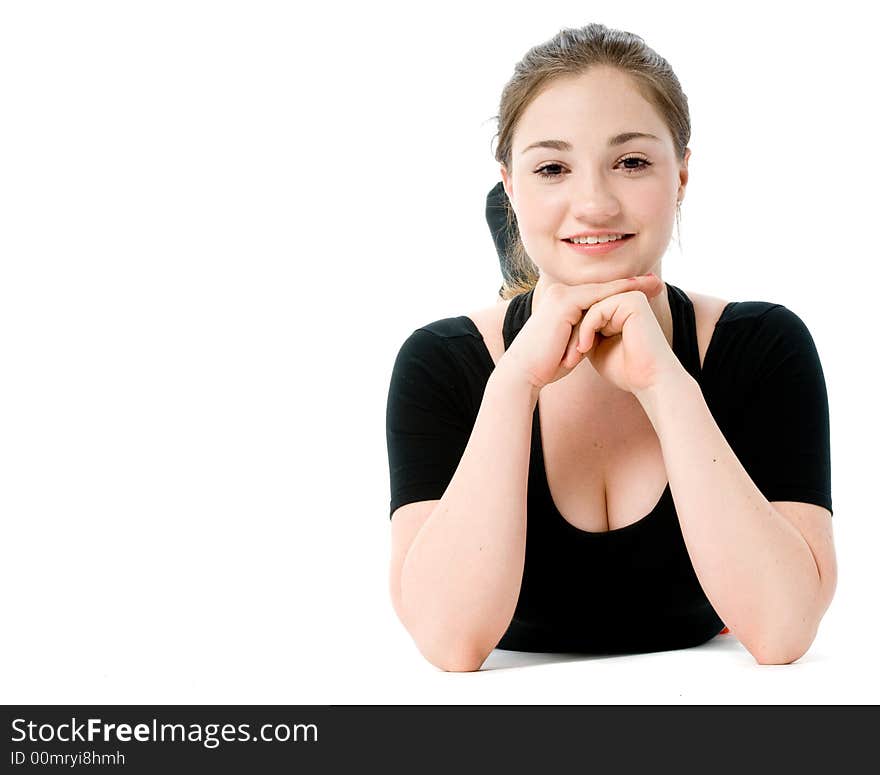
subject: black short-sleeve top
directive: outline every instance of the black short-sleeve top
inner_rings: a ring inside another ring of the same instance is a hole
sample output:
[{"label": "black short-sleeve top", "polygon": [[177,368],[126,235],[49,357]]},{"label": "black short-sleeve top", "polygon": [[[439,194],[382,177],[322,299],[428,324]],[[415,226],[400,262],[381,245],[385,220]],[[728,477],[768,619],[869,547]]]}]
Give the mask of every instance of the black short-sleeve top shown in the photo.
[{"label": "black short-sleeve top", "polygon": [[[615,653],[659,651],[695,646],[716,636],[724,625],[702,591],[686,549],[669,484],[652,511],[634,524],[606,532],[587,532],[570,524],[556,509],[547,484],[541,441],[539,408],[533,414],[527,502],[527,528],[524,571],[515,613],[497,648],[523,651]],[[761,301],[728,302],[717,322],[701,370],[693,304],[681,289],[666,283],[673,325],[673,353],[699,385],[710,412],[742,465],[768,501],[802,501],[831,509],[829,409],[823,370],[812,336],[800,317],[783,305]],[[390,513],[408,502],[441,499],[466,448],[494,362],[479,331],[468,316],[441,319],[416,329],[402,344],[392,370],[386,412],[386,432],[390,477]],[[530,317],[533,290],[511,299],[502,325],[505,351]]]}]

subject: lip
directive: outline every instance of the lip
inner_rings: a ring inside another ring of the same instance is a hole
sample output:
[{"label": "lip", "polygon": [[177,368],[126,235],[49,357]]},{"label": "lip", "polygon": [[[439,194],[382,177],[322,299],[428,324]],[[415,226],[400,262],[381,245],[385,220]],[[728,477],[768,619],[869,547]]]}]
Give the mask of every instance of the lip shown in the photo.
[{"label": "lip", "polygon": [[608,230],[588,230],[569,235],[565,239],[585,237],[602,237],[612,235],[616,236],[622,234],[632,234],[623,232]]},{"label": "lip", "polygon": [[584,244],[576,244],[563,239],[562,241],[565,245],[583,255],[600,255],[608,253],[621,247],[634,239],[635,235],[627,237],[602,244],[596,244],[592,245]]}]

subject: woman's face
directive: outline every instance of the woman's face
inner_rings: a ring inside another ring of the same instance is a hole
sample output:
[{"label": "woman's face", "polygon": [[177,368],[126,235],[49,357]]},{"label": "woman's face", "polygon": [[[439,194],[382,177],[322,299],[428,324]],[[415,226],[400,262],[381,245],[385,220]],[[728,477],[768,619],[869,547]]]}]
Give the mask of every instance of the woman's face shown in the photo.
[{"label": "woman's face", "polygon": [[[671,134],[653,106],[638,93],[629,77],[613,68],[597,67],[585,74],[556,80],[532,101],[523,114],[514,134],[510,171],[501,166],[504,187],[514,209],[524,247],[540,271],[542,284],[558,281],[568,284],[606,281],[659,271],[660,263],[670,241],[677,201],[683,197],[687,179],[688,148],[683,164],[676,159]],[[606,230],[637,235],[604,255],[584,255],[562,239],[587,230]],[[650,133],[660,139],[636,138],[609,146],[609,138],[628,132]],[[543,140],[561,140],[570,144],[570,150],[527,146]]]}]

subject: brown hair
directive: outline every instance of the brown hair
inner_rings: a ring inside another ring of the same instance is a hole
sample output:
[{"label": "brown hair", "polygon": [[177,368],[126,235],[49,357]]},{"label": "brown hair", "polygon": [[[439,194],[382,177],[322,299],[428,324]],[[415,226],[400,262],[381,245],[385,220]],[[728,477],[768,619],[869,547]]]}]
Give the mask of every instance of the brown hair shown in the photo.
[{"label": "brown hair", "polygon": [[[522,115],[534,98],[556,78],[580,75],[595,66],[611,66],[630,76],[641,95],[654,106],[670,130],[678,160],[683,161],[691,130],[687,99],[671,66],[636,34],[593,23],[580,28],[563,28],[551,39],[530,49],[516,65],[514,74],[503,89],[497,118],[499,139],[494,158],[510,171],[513,134]],[[505,300],[533,289],[539,276],[539,271],[526,252],[515,223],[515,215],[508,199],[504,196],[509,234],[508,273],[498,295]],[[677,223],[681,213],[676,210]]]}]

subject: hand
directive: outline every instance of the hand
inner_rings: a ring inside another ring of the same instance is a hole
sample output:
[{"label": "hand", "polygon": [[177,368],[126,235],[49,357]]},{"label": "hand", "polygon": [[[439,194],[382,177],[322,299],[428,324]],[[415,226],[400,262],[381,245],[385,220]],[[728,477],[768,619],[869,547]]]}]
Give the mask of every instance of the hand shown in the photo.
[{"label": "hand", "polygon": [[[599,374],[622,390],[638,395],[656,386],[671,375],[681,373],[683,367],[668,343],[646,295],[641,289],[616,294],[605,298],[592,305],[577,328],[576,334],[566,351],[564,363],[577,365],[586,357]],[[665,288],[661,280],[654,277],[656,287],[650,295]]]},{"label": "hand", "polygon": [[[568,375],[587,356],[602,375],[623,389],[633,391],[650,383],[654,373],[653,365],[669,366],[670,361],[663,357],[657,336],[677,365],[677,359],[670,349],[648,302],[648,295],[655,296],[665,287],[658,277],[644,276],[601,283],[588,283],[571,286],[555,283],[547,287],[538,306],[499,361],[497,368],[511,370],[538,390]],[[627,322],[627,334],[632,340],[627,361],[619,345],[615,350],[613,340],[601,340],[594,346],[595,330],[605,328],[612,337],[610,325],[618,325],[622,328]],[[644,355],[646,343],[650,354],[660,353],[660,359]],[[605,346],[606,341],[612,343],[611,351]],[[603,319],[610,310],[608,320]],[[655,331],[650,331],[652,321]]]}]

